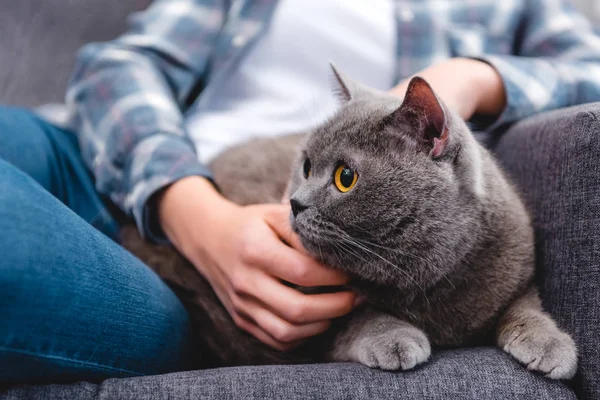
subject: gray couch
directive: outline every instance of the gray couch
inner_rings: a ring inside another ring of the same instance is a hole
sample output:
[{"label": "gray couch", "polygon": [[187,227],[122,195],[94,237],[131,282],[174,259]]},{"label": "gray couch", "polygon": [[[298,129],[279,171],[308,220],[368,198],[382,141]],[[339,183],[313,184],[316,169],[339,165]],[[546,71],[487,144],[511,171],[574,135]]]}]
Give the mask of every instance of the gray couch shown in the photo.
[{"label": "gray couch", "polygon": [[[600,203],[600,104],[593,104],[541,115],[517,124],[504,133],[485,138],[521,189],[534,216],[537,237],[536,246],[539,269],[538,280],[543,291],[545,306],[577,341],[580,351],[579,373],[574,381],[568,383],[552,381],[527,371],[498,349],[487,347],[436,352],[429,363],[411,372],[393,373],[377,371],[355,364],[335,364],[228,368],[174,373],[160,376],[112,379],[99,383],[80,382],[68,385],[22,386],[0,389],[0,399],[83,399],[258,398],[316,398],[429,399],[433,398],[466,399],[568,399],[577,398],[600,399]],[[67,78],[73,63],[75,51],[85,42],[110,39],[125,28],[125,16],[133,10],[145,7],[150,0],[0,0],[0,104],[31,106],[62,101]]]}]

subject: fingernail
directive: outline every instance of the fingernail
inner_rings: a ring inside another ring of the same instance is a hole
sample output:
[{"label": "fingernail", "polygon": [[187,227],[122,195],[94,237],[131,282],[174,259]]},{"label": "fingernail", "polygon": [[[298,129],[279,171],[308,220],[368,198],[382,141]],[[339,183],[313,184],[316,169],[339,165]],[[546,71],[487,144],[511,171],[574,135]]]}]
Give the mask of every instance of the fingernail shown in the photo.
[{"label": "fingernail", "polygon": [[355,299],[354,304],[355,307],[365,302],[366,301],[366,297],[362,295],[357,295]]}]

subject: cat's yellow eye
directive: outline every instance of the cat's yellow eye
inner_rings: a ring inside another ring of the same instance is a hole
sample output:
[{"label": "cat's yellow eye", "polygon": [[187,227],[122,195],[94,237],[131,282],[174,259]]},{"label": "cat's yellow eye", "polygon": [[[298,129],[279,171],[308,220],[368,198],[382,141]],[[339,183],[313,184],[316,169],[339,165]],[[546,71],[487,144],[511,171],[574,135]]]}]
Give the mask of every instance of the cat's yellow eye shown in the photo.
[{"label": "cat's yellow eye", "polygon": [[348,166],[343,164],[336,169],[334,176],[334,183],[337,189],[344,193],[350,191],[355,185],[358,179],[358,173]]},{"label": "cat's yellow eye", "polygon": [[311,167],[311,163],[309,158],[306,158],[303,164],[303,174],[305,179],[306,179],[311,176],[312,171]]}]

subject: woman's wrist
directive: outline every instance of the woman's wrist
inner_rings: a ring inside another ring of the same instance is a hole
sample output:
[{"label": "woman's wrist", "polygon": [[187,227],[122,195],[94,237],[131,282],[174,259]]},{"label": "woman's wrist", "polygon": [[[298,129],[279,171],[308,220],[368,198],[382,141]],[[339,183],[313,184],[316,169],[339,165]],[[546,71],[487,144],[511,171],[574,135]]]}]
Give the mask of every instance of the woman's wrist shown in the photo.
[{"label": "woman's wrist", "polygon": [[229,214],[237,206],[226,199],[219,193],[211,182],[201,176],[193,176],[181,179],[167,188],[158,200],[158,214],[161,227],[170,241],[189,258],[190,254],[195,251],[199,243],[195,243],[197,237],[205,237],[210,234],[214,226],[218,226],[223,217]]},{"label": "woman's wrist", "polygon": [[[434,65],[415,74],[427,80],[437,94],[447,106],[456,111],[463,119],[468,120],[475,114],[483,114],[491,116],[498,116],[504,109],[506,105],[506,95],[504,85],[501,77],[494,67],[484,61],[468,58],[456,57]],[[403,97],[408,86],[410,79],[406,79],[389,91],[393,94]]]},{"label": "woman's wrist", "polygon": [[476,109],[476,113],[491,116],[499,116],[506,106],[507,101],[505,87],[501,76],[493,66],[481,60],[470,60],[477,64],[476,72],[472,75],[474,80],[473,85],[474,90],[476,90],[478,99]]}]

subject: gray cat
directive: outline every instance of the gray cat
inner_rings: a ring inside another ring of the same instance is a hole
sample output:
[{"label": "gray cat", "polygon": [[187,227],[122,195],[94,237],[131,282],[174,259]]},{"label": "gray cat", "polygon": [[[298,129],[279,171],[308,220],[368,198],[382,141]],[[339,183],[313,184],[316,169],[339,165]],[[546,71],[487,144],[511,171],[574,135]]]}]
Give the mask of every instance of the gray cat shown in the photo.
[{"label": "gray cat", "polygon": [[410,369],[428,360],[433,347],[452,347],[495,343],[530,369],[556,379],[568,379],[575,375],[577,359],[575,343],[542,309],[539,295],[532,283],[534,271],[533,233],[528,215],[516,192],[498,168],[491,155],[478,144],[463,121],[445,106],[422,78],[412,78],[404,100],[364,87],[333,70],[343,104],[338,113],[308,135],[294,135],[273,139],[257,139],[226,151],[210,165],[223,195],[240,204],[279,202],[286,191],[291,205],[290,224],[310,253],[327,265],[347,272],[352,278],[352,287],[366,298],[366,303],[335,323],[330,330],[286,354],[268,348],[252,337],[238,330],[204,278],[171,248],[144,243],[132,226],[123,228],[123,244],[155,270],[175,290],[188,309],[215,365],[282,363],[320,361],[354,361],[385,370]]}]

